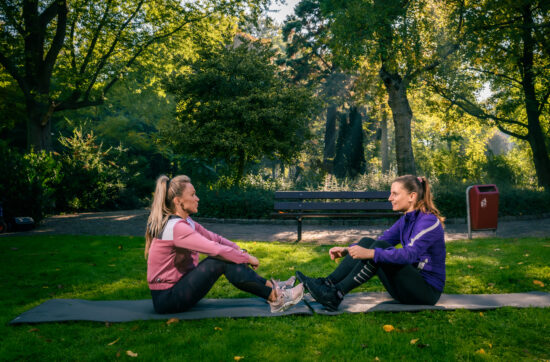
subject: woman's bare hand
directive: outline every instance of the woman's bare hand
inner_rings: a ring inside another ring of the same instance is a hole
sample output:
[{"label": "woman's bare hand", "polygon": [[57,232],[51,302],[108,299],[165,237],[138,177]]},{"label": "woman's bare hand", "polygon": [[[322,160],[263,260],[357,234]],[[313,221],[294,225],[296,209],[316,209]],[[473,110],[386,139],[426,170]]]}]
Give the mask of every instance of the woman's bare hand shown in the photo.
[{"label": "woman's bare hand", "polygon": [[254,269],[257,269],[259,266],[259,261],[255,256],[251,255],[249,255],[249,260],[248,262],[250,266]]},{"label": "woman's bare hand", "polygon": [[334,260],[343,257],[348,254],[348,249],[345,247],[334,247],[329,250],[329,254],[332,260]]},{"label": "woman's bare hand", "polygon": [[374,249],[369,249],[362,247],[358,245],[355,245],[348,248],[348,252],[350,256],[354,259],[373,259],[374,257]]}]

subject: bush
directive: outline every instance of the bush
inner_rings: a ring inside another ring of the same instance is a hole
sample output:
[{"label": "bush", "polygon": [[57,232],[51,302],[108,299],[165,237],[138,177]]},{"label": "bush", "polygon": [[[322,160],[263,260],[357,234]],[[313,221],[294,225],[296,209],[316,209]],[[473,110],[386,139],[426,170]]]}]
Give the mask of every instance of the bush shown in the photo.
[{"label": "bush", "polygon": [[0,187],[0,201],[3,205],[5,219],[20,216],[31,216],[37,222],[43,219],[44,215],[49,212],[53,211],[55,201],[54,196],[55,190],[60,180],[60,164],[55,159],[53,155],[44,151],[36,153],[32,151],[24,155],[22,155],[11,149],[4,143],[0,143],[0,157],[3,161],[4,172],[9,171],[7,175],[1,178]]}]

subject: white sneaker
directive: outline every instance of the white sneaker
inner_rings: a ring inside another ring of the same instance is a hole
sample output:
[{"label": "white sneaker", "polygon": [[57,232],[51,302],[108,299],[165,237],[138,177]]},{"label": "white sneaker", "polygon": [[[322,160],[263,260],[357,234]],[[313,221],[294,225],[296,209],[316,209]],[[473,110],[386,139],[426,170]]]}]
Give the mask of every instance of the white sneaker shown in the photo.
[{"label": "white sneaker", "polygon": [[283,289],[289,289],[293,287],[296,280],[296,278],[295,276],[291,276],[290,278],[285,281],[274,280],[278,288]]},{"label": "white sneaker", "polygon": [[298,284],[297,286],[290,289],[283,289],[279,288],[276,282],[272,279],[272,284],[275,286],[276,300],[272,302],[269,302],[271,309],[271,313],[283,312],[285,311],[294,305],[300,302],[303,297],[304,293],[304,288],[302,283]]}]

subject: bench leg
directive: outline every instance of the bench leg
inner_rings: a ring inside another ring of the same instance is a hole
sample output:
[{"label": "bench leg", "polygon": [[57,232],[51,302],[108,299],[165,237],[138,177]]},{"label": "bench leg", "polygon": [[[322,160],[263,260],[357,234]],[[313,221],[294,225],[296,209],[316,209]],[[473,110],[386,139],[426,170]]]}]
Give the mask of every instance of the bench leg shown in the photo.
[{"label": "bench leg", "polygon": [[298,235],[297,242],[299,242],[301,240],[302,236],[302,218],[297,218],[298,225],[297,226],[297,231]]}]

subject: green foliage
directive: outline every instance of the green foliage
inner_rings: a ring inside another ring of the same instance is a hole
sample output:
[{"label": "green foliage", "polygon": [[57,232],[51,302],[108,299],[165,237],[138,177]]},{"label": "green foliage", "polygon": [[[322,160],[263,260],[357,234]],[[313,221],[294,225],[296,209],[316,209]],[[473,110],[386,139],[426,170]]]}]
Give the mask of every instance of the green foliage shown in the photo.
[{"label": "green foliage", "polygon": [[[246,360],[305,361],[332,360],[489,360],[549,360],[550,312],[549,308],[504,308],[480,312],[467,310],[402,313],[381,313],[345,314],[333,316],[287,316],[272,318],[220,318],[184,321],[168,324],[165,319],[111,324],[85,321],[12,326],[8,324],[16,316],[52,298],[99,300],[134,300],[151,298],[145,279],[146,263],[143,257],[143,237],[54,235],[3,237],[0,246],[0,272],[4,275],[23,275],[25,278],[6,278],[0,293],[0,339],[0,357],[4,360],[101,360],[130,359],[125,354],[128,350],[138,354],[137,360],[194,360],[203,355],[208,360],[233,360],[236,355]],[[448,242],[446,293],[504,293],[537,291],[550,292],[549,263],[550,251],[545,238],[495,239]],[[327,275],[337,265],[326,255],[330,246],[253,241],[248,242],[238,241],[239,245],[260,258],[258,273],[267,278],[286,279],[298,270],[315,277]],[[220,278],[206,298],[246,298],[252,296],[230,285],[226,278]],[[356,291],[382,291],[383,287],[376,277]],[[388,323],[398,330],[388,333],[381,328]],[[534,279],[543,281],[545,288],[533,284]],[[409,342],[413,339],[420,339],[415,346]]]},{"label": "green foliage", "polygon": [[306,88],[286,83],[282,75],[271,60],[274,54],[270,47],[259,42],[252,42],[237,36],[235,43],[204,50],[198,60],[190,64],[191,72],[167,82],[167,89],[175,94],[178,104],[178,122],[165,132],[164,136],[177,151],[203,159],[224,161],[231,169],[231,175],[237,185],[244,174],[245,167],[265,157],[290,162],[301,150],[304,140],[309,138],[308,122],[315,110],[315,104],[311,92]]},{"label": "green foliage", "polygon": [[1,178],[0,187],[0,200],[3,204],[4,213],[6,218],[21,216],[31,216],[37,222],[41,221],[45,213],[53,211],[55,203],[55,189],[62,178],[60,165],[53,155],[44,151],[32,152],[22,155],[7,146],[4,142],[0,142],[0,158],[6,174]]},{"label": "green foliage", "polygon": [[97,145],[96,138],[93,133],[84,134],[81,128],[75,128],[72,137],[60,137],[60,144],[66,148],[61,157],[61,172],[63,176],[63,180],[56,189],[56,198],[57,208],[61,210],[97,210],[107,208],[117,208],[123,206],[137,206],[139,200],[125,199],[121,197],[130,176],[127,166],[118,164],[114,161],[121,159],[127,150],[122,147],[104,149],[102,144]]}]

